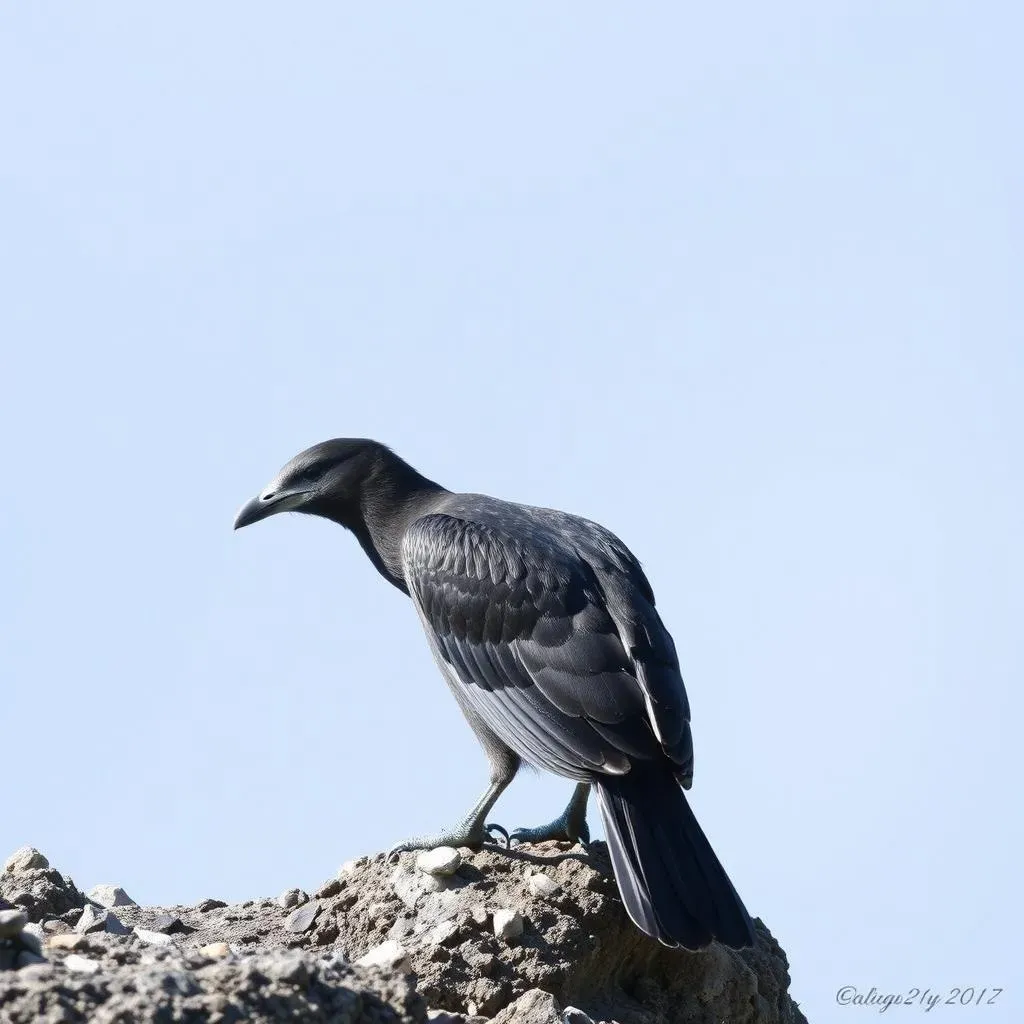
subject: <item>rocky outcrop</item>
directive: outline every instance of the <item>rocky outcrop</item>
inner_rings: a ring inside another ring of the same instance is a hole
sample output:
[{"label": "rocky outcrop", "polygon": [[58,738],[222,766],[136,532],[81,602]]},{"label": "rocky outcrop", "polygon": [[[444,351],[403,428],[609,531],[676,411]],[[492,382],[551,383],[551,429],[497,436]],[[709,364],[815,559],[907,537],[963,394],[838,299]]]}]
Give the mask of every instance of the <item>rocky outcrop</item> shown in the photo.
[{"label": "rocky outcrop", "polygon": [[340,1022],[391,1021],[485,1024],[587,1024],[590,1020],[638,1024],[710,1023],[799,1024],[805,1019],[791,999],[786,955],[759,920],[755,948],[737,952],[715,944],[699,954],[667,949],[641,935],[624,914],[602,843],[593,843],[588,851],[557,844],[498,850],[405,854],[389,863],[382,855],[350,862],[311,895],[293,888],[279,897],[229,905],[211,898],[193,906],[141,907],[115,886],[96,887],[86,896],[34,851],[19,850],[0,875],[0,914],[7,910],[0,948],[0,1018],[6,1024],[35,1022],[264,1021],[287,1019]]}]

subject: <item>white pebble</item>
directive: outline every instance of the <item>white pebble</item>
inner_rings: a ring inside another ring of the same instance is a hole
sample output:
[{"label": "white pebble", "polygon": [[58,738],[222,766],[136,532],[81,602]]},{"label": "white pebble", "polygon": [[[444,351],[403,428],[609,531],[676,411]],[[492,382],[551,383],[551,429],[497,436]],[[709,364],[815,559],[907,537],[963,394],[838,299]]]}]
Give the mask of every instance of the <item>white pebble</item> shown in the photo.
[{"label": "white pebble", "polygon": [[493,927],[496,937],[507,942],[518,938],[523,934],[524,926],[524,920],[520,913],[504,909],[500,909],[493,912]]},{"label": "white pebble", "polygon": [[199,953],[211,959],[223,959],[227,957],[232,953],[230,947],[226,942],[218,941],[203,946],[199,949]]},{"label": "white pebble", "polygon": [[394,940],[387,940],[369,951],[355,963],[360,966],[379,967],[404,973],[411,973],[411,966],[406,949],[398,942]]},{"label": "white pebble", "polygon": [[159,946],[169,946],[173,944],[174,940],[172,936],[167,934],[143,929],[136,927],[134,930],[135,935],[143,942],[150,945]]},{"label": "white pebble", "polygon": [[528,883],[530,889],[533,894],[540,897],[549,897],[558,891],[560,887],[558,883],[548,875],[543,873],[535,873],[529,876]]},{"label": "white pebble", "polygon": [[66,968],[72,971],[83,973],[92,974],[99,972],[101,968],[100,963],[95,960],[75,954],[69,954],[63,961]]},{"label": "white pebble", "polygon": [[462,854],[455,848],[443,846],[434,849],[421,852],[416,859],[416,865],[419,870],[425,873],[437,876],[448,877],[454,874],[462,864]]}]

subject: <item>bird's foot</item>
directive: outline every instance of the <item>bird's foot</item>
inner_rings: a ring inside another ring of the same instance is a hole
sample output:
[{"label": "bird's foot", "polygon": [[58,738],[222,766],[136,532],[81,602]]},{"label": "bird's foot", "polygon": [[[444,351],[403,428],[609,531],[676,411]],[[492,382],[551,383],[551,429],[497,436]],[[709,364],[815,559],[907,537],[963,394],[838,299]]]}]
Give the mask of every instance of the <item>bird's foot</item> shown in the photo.
[{"label": "bird's foot", "polygon": [[545,825],[532,828],[517,828],[509,835],[509,843],[539,843],[547,841],[556,841],[574,843],[579,843],[586,849],[590,841],[590,834],[585,815],[573,814],[568,808],[560,817]]},{"label": "bird's foot", "polygon": [[485,825],[481,822],[469,820],[460,823],[452,828],[428,835],[410,838],[396,845],[389,850],[386,859],[390,861],[401,852],[429,850],[444,846],[456,848],[466,847],[472,850],[479,850],[487,841],[492,841],[491,832],[495,832],[504,838],[504,844],[507,849],[510,845],[509,834],[502,826],[493,823]]}]

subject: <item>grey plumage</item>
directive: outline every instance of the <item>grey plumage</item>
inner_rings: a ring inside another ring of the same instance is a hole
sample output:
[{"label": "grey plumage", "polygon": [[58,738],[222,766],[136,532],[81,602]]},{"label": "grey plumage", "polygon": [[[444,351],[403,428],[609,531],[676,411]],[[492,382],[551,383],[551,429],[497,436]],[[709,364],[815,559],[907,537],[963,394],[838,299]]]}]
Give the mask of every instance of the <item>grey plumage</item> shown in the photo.
[{"label": "grey plumage", "polygon": [[492,762],[491,787],[457,829],[402,845],[408,849],[438,840],[481,842],[485,815],[523,761],[596,788],[621,895],[636,925],[667,944],[698,948],[715,938],[737,947],[754,941],[749,917],[695,819],[680,786],[690,788],[693,770],[690,711],[673,642],[656,609],[653,592],[638,562],[620,540],[598,524],[554,510],[528,507],[476,494],[454,494],[421,476],[384,446],[372,441],[343,439],[319,444],[295,457],[263,494],[242,508],[236,528],[286,508],[325,516],[354,531],[379,572],[411,597],[441,672]]}]

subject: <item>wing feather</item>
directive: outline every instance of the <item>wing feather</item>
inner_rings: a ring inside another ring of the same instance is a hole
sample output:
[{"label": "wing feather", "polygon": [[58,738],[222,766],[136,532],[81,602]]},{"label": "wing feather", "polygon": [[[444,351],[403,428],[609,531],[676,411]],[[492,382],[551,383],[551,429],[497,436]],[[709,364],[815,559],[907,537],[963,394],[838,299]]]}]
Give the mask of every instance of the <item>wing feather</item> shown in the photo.
[{"label": "wing feather", "polygon": [[[643,639],[635,629],[623,642],[623,625],[608,607],[605,592],[593,566],[558,535],[535,530],[522,533],[450,515],[434,514],[419,518],[406,533],[402,553],[406,582],[436,657],[457,698],[528,762],[567,777],[584,779],[601,772],[619,774],[629,770],[632,759],[648,759],[665,754],[665,731],[677,739],[676,720],[689,720],[677,667],[674,704],[671,679],[655,677],[656,695],[648,692],[647,669],[635,660]],[[644,580],[636,599],[646,605],[649,588]]]}]

